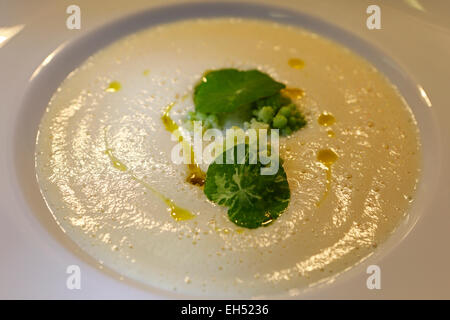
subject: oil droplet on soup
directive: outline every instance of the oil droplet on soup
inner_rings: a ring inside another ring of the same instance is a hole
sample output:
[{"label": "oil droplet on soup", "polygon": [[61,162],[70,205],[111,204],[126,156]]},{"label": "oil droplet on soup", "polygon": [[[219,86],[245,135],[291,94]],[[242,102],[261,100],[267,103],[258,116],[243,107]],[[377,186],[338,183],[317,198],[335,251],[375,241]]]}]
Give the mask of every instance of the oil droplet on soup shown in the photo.
[{"label": "oil droplet on soup", "polygon": [[301,99],[304,95],[304,90],[297,88],[285,88],[281,90],[281,92],[282,94],[292,99],[296,100]]},{"label": "oil droplet on soup", "polygon": [[168,207],[168,211],[169,211],[172,218],[177,221],[183,221],[192,219],[196,216],[189,211],[174,204],[172,200],[166,198],[165,202]]},{"label": "oil droplet on soup", "polygon": [[318,123],[323,126],[330,126],[334,124],[336,120],[335,121],[335,117],[332,114],[327,112],[323,112],[318,118]]},{"label": "oil droplet on soup", "polygon": [[109,85],[106,90],[108,92],[116,92],[120,90],[121,88],[122,87],[120,82],[116,81],[113,81],[109,83]]},{"label": "oil droplet on soup", "polygon": [[302,69],[305,65],[304,61],[300,59],[296,58],[292,58],[288,60],[288,63],[291,68],[298,69]]}]

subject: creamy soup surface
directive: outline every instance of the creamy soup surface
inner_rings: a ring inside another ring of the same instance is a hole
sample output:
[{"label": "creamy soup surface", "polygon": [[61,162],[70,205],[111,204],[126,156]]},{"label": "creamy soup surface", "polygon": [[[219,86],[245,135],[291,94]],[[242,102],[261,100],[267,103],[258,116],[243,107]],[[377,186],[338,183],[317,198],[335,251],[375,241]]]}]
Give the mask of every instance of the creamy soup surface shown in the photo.
[{"label": "creamy soup surface", "polygon": [[[91,57],[70,74],[53,96],[40,125],[36,148],[36,171],[43,196],[59,225],[78,245],[102,264],[125,276],[153,286],[181,293],[215,296],[253,296],[297,293],[308,286],[335,276],[369,256],[396,228],[406,215],[413,199],[420,171],[420,147],[415,119],[403,99],[390,82],[371,65],[347,49],[319,36],[294,27],[259,20],[220,19],[184,21],[148,29],[119,40]],[[192,91],[204,72],[220,68],[259,69],[291,88],[303,89],[305,95],[296,101],[308,121],[306,127],[280,140],[280,150],[291,191],[291,199],[287,210],[269,226],[250,230],[236,226],[227,218],[227,208],[208,201],[200,187],[186,183],[186,166],[174,164],[170,157],[175,143],[160,118],[168,104],[175,103],[170,115],[180,126],[187,112],[193,110]],[[165,201],[151,190],[155,190],[193,214],[193,219],[174,219]],[[337,156],[327,167],[318,157],[322,150],[332,150]]]}]

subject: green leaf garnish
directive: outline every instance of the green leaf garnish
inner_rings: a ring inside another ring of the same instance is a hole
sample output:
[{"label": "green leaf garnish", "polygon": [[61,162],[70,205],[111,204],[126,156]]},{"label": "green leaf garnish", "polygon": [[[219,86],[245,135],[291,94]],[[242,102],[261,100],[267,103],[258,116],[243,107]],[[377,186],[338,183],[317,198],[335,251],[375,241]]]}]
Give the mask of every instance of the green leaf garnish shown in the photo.
[{"label": "green leaf garnish", "polygon": [[277,94],[281,89],[285,88],[285,85],[274,80],[268,75],[257,70],[240,71],[236,69],[221,69],[207,73],[199,84],[194,88],[194,102],[196,111],[204,113],[216,113],[231,112],[235,110],[239,107],[256,101],[256,100]]},{"label": "green leaf garnish", "polygon": [[227,206],[229,219],[234,223],[239,226],[247,228],[256,228],[270,224],[273,220],[277,219],[288,206],[290,199],[290,191],[285,172],[279,160],[280,165],[276,175],[261,175],[261,169],[264,165],[259,162],[256,164],[249,164],[249,147],[246,143],[245,148],[245,163],[239,164],[237,159],[239,146],[234,146],[234,163],[230,164],[226,163],[226,151],[218,157],[222,157],[222,164],[214,162],[209,166],[205,183],[204,192],[208,199],[220,205]]},{"label": "green leaf garnish", "polygon": [[195,112],[189,112],[186,123],[187,128],[193,128],[193,121],[201,121],[205,129],[214,128],[221,129],[236,126],[246,129],[279,129],[282,136],[287,136],[302,128],[306,125],[305,117],[289,97],[284,95],[282,90],[286,86],[274,80],[268,75],[256,70],[242,71],[235,69],[220,69],[205,73],[201,81],[194,89]]}]

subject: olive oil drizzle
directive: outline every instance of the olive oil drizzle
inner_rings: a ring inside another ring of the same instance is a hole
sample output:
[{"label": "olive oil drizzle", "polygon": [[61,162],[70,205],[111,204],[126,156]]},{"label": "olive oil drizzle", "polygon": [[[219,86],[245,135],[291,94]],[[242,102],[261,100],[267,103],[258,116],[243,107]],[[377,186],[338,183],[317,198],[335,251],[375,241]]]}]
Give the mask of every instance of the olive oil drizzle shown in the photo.
[{"label": "olive oil drizzle", "polygon": [[189,211],[175,204],[174,201],[166,197],[159,192],[153,188],[145,181],[133,175],[132,174],[132,179],[138,182],[147,189],[149,190],[160,198],[167,205],[169,213],[174,220],[179,221],[189,220],[195,217],[196,216]]},{"label": "olive oil drizzle", "polygon": [[107,138],[106,127],[104,133],[105,146],[105,150],[104,152],[109,158],[113,167],[123,172],[127,172],[131,177],[134,180],[140,183],[141,185],[163,201],[167,206],[168,211],[174,220],[179,221],[189,220],[195,217],[191,212],[175,204],[174,201],[166,197],[161,193],[145,181],[139,178],[119,159],[113,154],[113,149],[108,146]]},{"label": "olive oil drizzle", "polygon": [[187,159],[189,164],[187,165],[188,169],[188,176],[186,180],[189,183],[194,185],[203,186],[206,178],[206,174],[200,169],[199,165],[195,163],[195,156],[193,147],[186,141],[180,132],[178,124],[170,117],[170,112],[176,102],[172,102],[167,106],[162,115],[161,119],[167,131],[168,131],[176,136],[179,142],[183,143],[183,150],[190,149],[190,159]]},{"label": "olive oil drizzle", "polygon": [[325,199],[329,193],[331,189],[332,179],[332,165],[337,161],[338,157],[338,156],[333,150],[329,149],[323,149],[318,152],[317,156],[317,160],[325,167],[326,171],[326,178],[327,180],[326,185],[326,189],[322,197],[316,204],[317,207],[319,207]]}]

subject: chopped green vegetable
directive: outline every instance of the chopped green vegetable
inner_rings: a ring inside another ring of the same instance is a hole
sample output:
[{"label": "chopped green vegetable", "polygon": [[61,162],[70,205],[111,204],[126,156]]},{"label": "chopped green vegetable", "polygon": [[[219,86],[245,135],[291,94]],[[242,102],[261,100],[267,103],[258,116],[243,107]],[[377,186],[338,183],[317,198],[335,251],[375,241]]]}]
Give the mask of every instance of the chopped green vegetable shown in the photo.
[{"label": "chopped green vegetable", "polygon": [[279,217],[288,206],[290,199],[290,191],[285,172],[281,164],[276,174],[272,175],[261,175],[261,168],[265,166],[259,162],[256,164],[249,164],[249,147],[246,143],[245,148],[245,164],[238,164],[237,158],[239,146],[234,146],[234,164],[226,164],[226,152],[220,155],[222,158],[222,164],[217,163],[218,161],[213,162],[208,168],[204,190],[204,192],[208,199],[220,205],[227,206],[229,219],[234,223],[239,226],[247,228],[257,228],[261,226],[266,226]]},{"label": "chopped green vegetable", "polygon": [[276,128],[281,129],[285,127],[286,127],[288,121],[285,116],[281,115],[282,114],[277,114],[273,120],[273,127]]},{"label": "chopped green vegetable", "polygon": [[279,109],[278,114],[283,116],[287,118],[291,115],[291,108],[289,106],[285,106]]},{"label": "chopped green vegetable", "polygon": [[297,123],[297,119],[293,116],[289,117],[288,121],[289,127],[296,127]]},{"label": "chopped green vegetable", "polygon": [[251,103],[259,99],[272,96],[278,93],[281,89],[285,88],[285,85],[274,80],[268,75],[257,70],[241,71],[234,69],[222,69],[208,72],[200,83],[194,88],[194,98],[195,110],[204,113],[212,113],[231,112],[243,105]]},{"label": "chopped green vegetable", "polygon": [[297,113],[295,113],[295,115],[297,123],[295,127],[295,130],[297,130],[305,126],[307,122],[306,121],[303,115],[299,112]]},{"label": "chopped green vegetable", "polygon": [[264,107],[263,107],[258,111],[257,116],[258,120],[268,124],[271,123],[272,120],[274,115],[274,110],[272,107],[268,106]]},{"label": "chopped green vegetable", "polygon": [[281,132],[282,135],[288,135],[292,134],[292,129],[290,127],[286,127],[282,129]]}]

